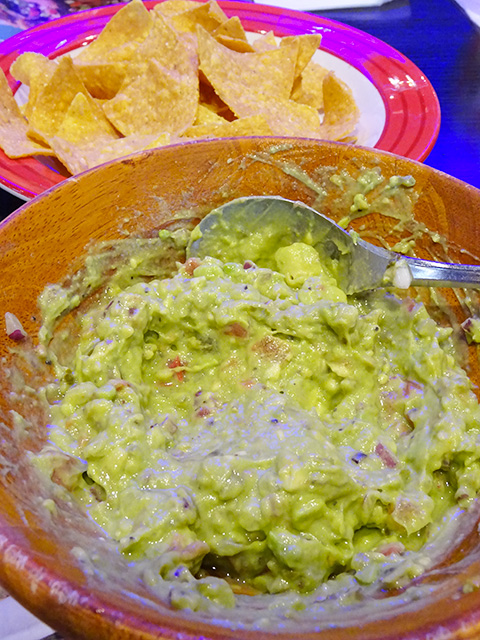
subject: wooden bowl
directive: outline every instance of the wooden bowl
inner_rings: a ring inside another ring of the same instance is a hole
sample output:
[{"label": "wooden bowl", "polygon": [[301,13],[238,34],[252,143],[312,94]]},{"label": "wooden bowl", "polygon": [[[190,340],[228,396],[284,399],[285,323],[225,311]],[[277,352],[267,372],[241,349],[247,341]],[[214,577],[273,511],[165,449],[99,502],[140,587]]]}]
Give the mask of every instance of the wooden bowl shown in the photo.
[{"label": "wooden bowl", "polygon": [[[168,608],[129,573],[124,562],[75,504],[55,499],[57,506],[51,509],[53,497],[38,485],[27,452],[37,450],[45,438],[45,419],[38,407],[34,384],[46,374],[25,360],[13,378],[10,374],[12,340],[0,330],[0,351],[2,359],[0,410],[0,582],[24,606],[61,633],[72,638],[142,640],[157,638],[263,640],[279,636],[311,640],[422,638],[476,638],[480,636],[480,590],[463,588],[480,577],[480,540],[476,522],[470,517],[447,557],[417,582],[425,587],[421,600],[398,599],[392,608],[385,599],[368,602],[350,619],[340,610],[330,629],[318,632],[291,633],[232,630]],[[313,204],[322,200],[322,210],[335,217],[338,209],[330,176],[341,169],[356,177],[363,169],[378,167],[385,177],[410,174],[415,178],[418,197],[414,210],[416,218],[448,239],[453,259],[474,262],[480,253],[480,191],[421,164],[388,154],[336,143],[268,138],[250,138],[195,142],[142,153],[100,167],[66,181],[20,208],[0,225],[0,311],[15,313],[30,336],[35,336],[39,327],[37,298],[46,284],[63,280],[93,241],[147,233],[175,215],[200,216],[213,207],[240,195],[275,194]],[[105,559],[102,576],[90,570],[81,549]],[[480,380],[476,357],[470,355],[471,376],[476,385]],[[19,429],[16,411],[27,418],[28,424]],[[449,299],[458,314],[461,307],[455,297]]]}]

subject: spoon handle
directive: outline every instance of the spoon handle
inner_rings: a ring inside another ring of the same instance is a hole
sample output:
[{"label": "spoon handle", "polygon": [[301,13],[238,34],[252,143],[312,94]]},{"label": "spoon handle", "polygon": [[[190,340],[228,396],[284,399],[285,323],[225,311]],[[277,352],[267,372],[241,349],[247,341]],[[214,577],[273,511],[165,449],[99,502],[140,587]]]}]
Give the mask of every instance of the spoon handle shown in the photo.
[{"label": "spoon handle", "polygon": [[416,258],[406,258],[412,277],[411,285],[416,286],[439,286],[473,288],[480,288],[480,266],[443,263]]}]

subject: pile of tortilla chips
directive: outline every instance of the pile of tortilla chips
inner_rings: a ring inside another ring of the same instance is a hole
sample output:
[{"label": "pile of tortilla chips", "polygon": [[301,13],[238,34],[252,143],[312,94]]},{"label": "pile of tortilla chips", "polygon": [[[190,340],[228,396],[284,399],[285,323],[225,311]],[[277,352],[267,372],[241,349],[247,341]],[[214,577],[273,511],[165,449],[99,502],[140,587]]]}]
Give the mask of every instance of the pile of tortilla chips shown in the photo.
[{"label": "pile of tortilla chips", "polygon": [[148,12],[141,0],[132,0],[112,17],[98,37],[76,55],[67,55],[52,59],[33,52],[22,53],[11,66],[12,77],[29,87],[28,103],[19,107],[4,76],[0,72],[0,146],[11,159],[34,155],[54,155],[73,174],[132,152],[190,139],[255,135],[282,135],[353,141],[359,113],[350,89],[331,72],[317,64],[311,57],[320,45],[321,36],[316,34],[285,37],[278,42],[271,32],[250,43],[238,17],[228,18],[215,0],[204,3],[191,0],[165,0]]}]

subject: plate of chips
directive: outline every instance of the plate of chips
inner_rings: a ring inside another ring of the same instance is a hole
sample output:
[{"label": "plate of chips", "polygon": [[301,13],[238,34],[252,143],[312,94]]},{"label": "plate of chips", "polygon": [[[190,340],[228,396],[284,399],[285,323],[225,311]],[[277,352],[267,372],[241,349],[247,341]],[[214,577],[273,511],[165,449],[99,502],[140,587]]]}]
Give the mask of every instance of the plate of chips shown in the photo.
[{"label": "plate of chips", "polygon": [[378,148],[423,161],[435,143],[440,123],[439,103],[431,84],[414,64],[389,45],[361,31],[335,21],[299,12],[243,2],[178,0],[150,1],[133,0],[129,2],[81,11],[17,34],[0,44],[0,186],[27,200],[71,176],[104,162],[141,150],[172,144],[188,144],[202,138],[273,135],[326,139]]}]

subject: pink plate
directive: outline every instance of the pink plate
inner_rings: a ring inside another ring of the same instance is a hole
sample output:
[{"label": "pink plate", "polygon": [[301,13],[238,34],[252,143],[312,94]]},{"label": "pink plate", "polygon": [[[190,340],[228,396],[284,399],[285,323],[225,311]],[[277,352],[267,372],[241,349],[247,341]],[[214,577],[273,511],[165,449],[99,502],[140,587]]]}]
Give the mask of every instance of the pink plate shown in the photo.
[{"label": "pink plate", "polygon": [[[334,70],[352,89],[362,114],[358,128],[358,143],[395,153],[419,161],[426,159],[436,140],[440,124],[440,107],[435,91],[426,77],[412,62],[396,50],[375,37],[339,22],[300,12],[255,4],[220,0],[219,4],[228,16],[237,15],[251,38],[271,30],[278,37],[308,33],[321,33],[322,39],[321,46],[314,58],[326,67]],[[97,36],[108,21],[123,5],[117,4],[80,12],[49,22],[20,33],[0,43],[0,64],[14,92],[20,88],[9,72],[10,65],[24,51],[35,51],[52,58],[84,46]],[[62,181],[69,174],[44,159],[33,158],[9,159],[0,149],[0,186],[22,198],[29,199]],[[152,0],[144,3],[150,9],[159,2]]]}]

